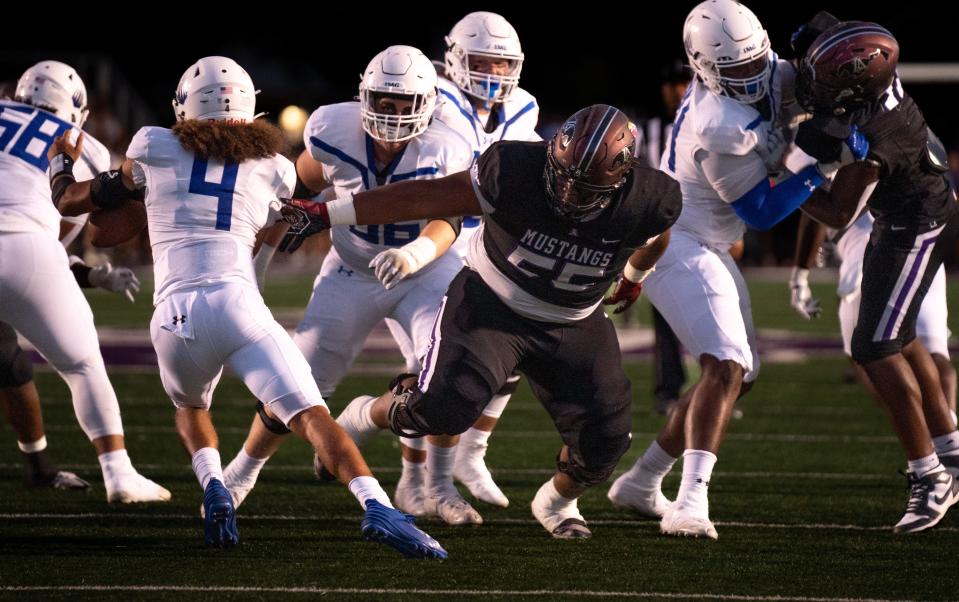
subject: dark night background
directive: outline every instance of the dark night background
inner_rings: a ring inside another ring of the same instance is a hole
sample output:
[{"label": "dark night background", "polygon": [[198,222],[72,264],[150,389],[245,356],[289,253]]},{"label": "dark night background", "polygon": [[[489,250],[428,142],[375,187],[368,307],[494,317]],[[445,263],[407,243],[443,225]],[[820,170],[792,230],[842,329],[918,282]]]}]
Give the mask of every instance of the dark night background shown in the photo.
[{"label": "dark night background", "polygon": [[[675,2],[585,2],[555,11],[550,4],[445,4],[399,3],[386,7],[356,3],[348,9],[318,3],[261,5],[250,8],[227,5],[199,8],[193,5],[157,3],[152,13],[143,6],[74,13],[46,36],[37,33],[25,18],[23,27],[6,27],[0,48],[0,85],[7,83],[7,94],[23,70],[41,59],[59,59],[76,67],[86,81],[92,112],[86,128],[121,156],[131,135],[142,125],[170,125],[174,119],[170,103],[181,74],[198,58],[215,54],[230,56],[246,68],[261,91],[256,108],[275,120],[286,105],[296,104],[309,112],[318,106],[355,97],[360,73],[375,53],[392,44],[413,44],[435,59],[443,59],[443,36],[466,13],[485,9],[503,14],[517,29],[526,55],[520,84],[536,96],[541,107],[539,132],[547,136],[569,113],[597,101],[617,105],[636,119],[661,113],[660,78],[664,66],[683,57],[682,26],[695,1]],[[822,8],[842,19],[874,20],[892,30],[901,44],[901,63],[952,63],[959,72],[959,2],[880,3],[861,1],[803,4],[764,1],[748,2],[770,34],[772,46],[783,58],[792,58],[788,40],[795,29]],[[955,109],[959,96],[959,83],[906,83],[906,89],[916,98],[927,119],[953,153],[954,168],[959,176],[959,121]],[[746,241],[745,264],[790,265],[796,215],[767,233],[750,232]]]},{"label": "dark night background", "polygon": [[[229,55],[245,66],[262,92],[258,107],[274,115],[286,104],[295,103],[308,108],[354,96],[359,73],[376,52],[391,44],[406,43],[419,47],[432,58],[442,58],[443,36],[460,17],[473,10],[491,10],[503,14],[518,30],[526,55],[521,84],[536,96],[547,114],[564,115],[593,102],[610,102],[637,113],[658,111],[658,76],[663,63],[683,56],[681,33],[684,17],[696,2],[579,3],[557,12],[547,4],[444,4],[400,3],[388,8],[356,3],[354,10],[332,9],[321,3],[238,9],[248,16],[236,18],[236,8],[190,10],[194,7],[177,3],[176,17],[170,4],[157,3],[155,17],[138,5],[138,16],[125,26],[116,20],[123,13],[111,8],[102,19],[88,13],[49,39],[21,29],[0,46],[0,80],[16,79],[23,70],[38,59],[55,58],[74,64],[88,80],[104,57],[109,60],[162,125],[172,120],[169,102],[181,73],[197,58],[211,54]],[[840,18],[874,20],[891,29],[901,42],[903,62],[959,62],[959,48],[956,44],[959,4],[948,2],[883,3],[858,1],[825,3],[748,2],[769,31],[774,49],[788,57],[790,32],[820,9],[829,9]],[[936,130],[948,141],[957,137],[959,125],[951,110],[959,96],[959,84],[909,85]],[[109,97],[110,89],[94,89],[90,90],[92,98]]]}]

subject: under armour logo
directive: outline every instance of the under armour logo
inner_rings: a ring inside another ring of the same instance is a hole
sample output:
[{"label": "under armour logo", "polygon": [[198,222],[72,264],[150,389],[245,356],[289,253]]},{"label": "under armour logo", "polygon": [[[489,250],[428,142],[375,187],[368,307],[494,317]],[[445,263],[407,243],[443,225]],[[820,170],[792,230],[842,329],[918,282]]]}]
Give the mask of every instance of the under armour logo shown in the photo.
[{"label": "under armour logo", "polygon": [[174,316],[172,320],[172,323],[174,327],[178,324],[185,324],[187,317],[186,315],[182,315],[178,316]]},{"label": "under armour logo", "polygon": [[354,272],[351,270],[344,267],[346,266],[340,265],[338,269],[338,273],[345,273],[348,277],[352,276]]},{"label": "under armour logo", "polygon": [[810,192],[815,191],[816,187],[810,179],[806,179],[803,183],[803,185],[807,187],[810,191]]},{"label": "under armour logo", "polygon": [[574,236],[579,236],[578,230],[576,228],[572,228],[569,232],[569,235]]}]

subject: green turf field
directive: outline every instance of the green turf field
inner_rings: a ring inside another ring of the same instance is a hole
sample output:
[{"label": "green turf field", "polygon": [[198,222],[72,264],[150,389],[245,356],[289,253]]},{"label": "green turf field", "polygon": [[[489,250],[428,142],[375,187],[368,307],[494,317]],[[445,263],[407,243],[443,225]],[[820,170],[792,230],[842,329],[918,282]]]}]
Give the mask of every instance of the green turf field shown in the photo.
[{"label": "green turf field", "polygon": [[[324,594],[331,599],[452,599],[459,595],[490,599],[573,599],[587,596],[616,598],[776,600],[959,599],[959,511],[953,511],[936,530],[913,536],[894,536],[890,529],[906,505],[905,479],[895,472],[904,462],[884,417],[856,385],[842,382],[843,359],[835,358],[764,366],[761,380],[742,404],[746,417],[732,424],[711,484],[711,513],[721,536],[717,542],[660,537],[656,522],[639,520],[607,503],[604,485],[582,497],[580,508],[595,532],[590,541],[555,541],[532,519],[528,502],[551,471],[559,442],[548,418],[523,384],[492,439],[488,460],[511,503],[507,510],[476,504],[487,523],[479,527],[453,528],[429,521],[421,523],[451,553],[448,562],[405,561],[388,548],[363,541],[359,535],[360,508],[343,486],[318,485],[312,478],[310,449],[292,440],[263,471],[259,485],[239,510],[240,548],[224,552],[204,549],[198,509],[201,491],[173,429],[172,411],[155,374],[113,374],[122,407],[134,465],[174,492],[171,504],[116,508],[106,504],[94,454],[76,424],[66,388],[55,374],[38,373],[52,458],[95,483],[91,494],[23,490],[14,437],[5,424],[0,434],[0,598],[44,600],[78,596],[113,599],[258,598],[295,594],[297,599]],[[224,464],[237,452],[253,413],[250,396],[235,378],[225,377],[214,399],[214,417],[220,428]],[[628,365],[634,385],[634,442],[620,469],[630,466],[663,422],[649,415],[650,365]],[[766,328],[802,328],[784,301],[785,285],[756,284],[757,323]],[[146,295],[129,307],[102,295],[93,295],[99,323],[133,325],[150,311]],[[382,435],[367,448],[367,458],[390,493],[398,477],[399,457],[390,437]],[[380,391],[386,378],[369,376],[348,378],[330,402],[336,413],[355,394]],[[267,300],[287,308],[306,301],[307,292],[291,284],[271,287]],[[813,327],[835,324],[828,301],[826,318]],[[667,495],[674,495],[679,478],[667,479]]]}]

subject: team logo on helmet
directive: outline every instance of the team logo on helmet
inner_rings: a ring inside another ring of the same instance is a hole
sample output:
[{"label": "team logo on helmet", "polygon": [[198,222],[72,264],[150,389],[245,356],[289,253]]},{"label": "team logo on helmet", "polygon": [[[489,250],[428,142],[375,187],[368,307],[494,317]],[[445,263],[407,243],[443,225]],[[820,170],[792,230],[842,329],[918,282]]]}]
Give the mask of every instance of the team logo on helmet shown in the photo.
[{"label": "team logo on helmet", "polygon": [[837,71],[837,75],[841,76],[858,77],[867,71],[870,62],[881,53],[878,49],[874,49],[868,56],[860,57],[855,57],[838,66]]},{"label": "team logo on helmet", "polygon": [[177,89],[175,96],[177,103],[181,105],[185,104],[187,100],[187,93],[183,90],[182,86]]},{"label": "team logo on helmet", "polygon": [[565,122],[562,127],[560,139],[559,141],[562,148],[568,147],[573,137],[576,125],[576,118],[573,116]]},{"label": "team logo on helmet", "polygon": [[81,108],[84,104],[84,96],[82,90],[76,90],[72,96],[72,100],[74,108]]}]

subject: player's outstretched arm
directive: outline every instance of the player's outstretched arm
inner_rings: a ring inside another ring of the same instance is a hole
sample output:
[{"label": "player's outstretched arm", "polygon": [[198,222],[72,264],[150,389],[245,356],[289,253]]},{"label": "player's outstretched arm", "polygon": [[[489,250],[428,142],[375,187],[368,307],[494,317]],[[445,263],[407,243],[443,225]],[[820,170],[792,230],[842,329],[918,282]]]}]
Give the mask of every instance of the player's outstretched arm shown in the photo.
[{"label": "player's outstretched arm", "polygon": [[630,257],[624,267],[623,273],[612,293],[603,299],[603,305],[616,305],[613,313],[621,313],[630,307],[639,297],[642,291],[643,282],[654,270],[656,264],[667,248],[670,236],[670,230],[666,230],[652,241],[634,252]]},{"label": "player's outstretched arm", "polygon": [[469,172],[463,171],[441,178],[430,180],[407,180],[324,203],[315,203],[308,201],[292,200],[283,210],[284,216],[291,225],[290,230],[279,247],[279,251],[294,252],[304,239],[333,225],[346,225],[387,224],[422,219],[431,219],[483,214]]}]

